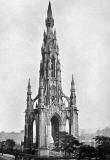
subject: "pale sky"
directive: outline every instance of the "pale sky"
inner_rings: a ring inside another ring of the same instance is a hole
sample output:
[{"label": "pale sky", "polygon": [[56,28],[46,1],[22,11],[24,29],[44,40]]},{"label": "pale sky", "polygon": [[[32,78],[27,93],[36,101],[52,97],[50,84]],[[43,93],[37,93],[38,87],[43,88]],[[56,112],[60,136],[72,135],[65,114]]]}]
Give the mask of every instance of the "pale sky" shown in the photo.
[{"label": "pale sky", "polygon": [[[62,84],[63,90],[66,95],[70,96],[70,85],[72,72],[74,76],[77,100],[77,106],[79,110],[79,127],[81,128],[90,129],[110,126],[110,0],[51,0],[53,15],[55,21],[55,25],[60,52],[61,67],[62,71]],[[27,82],[29,77],[31,78],[32,92],[32,97],[34,98],[38,90],[38,82],[39,68],[41,57],[41,47],[43,40],[43,32],[45,28],[45,20],[47,12],[48,0],[0,0],[0,131],[18,131],[24,129],[24,112],[26,108],[26,102]]]}]

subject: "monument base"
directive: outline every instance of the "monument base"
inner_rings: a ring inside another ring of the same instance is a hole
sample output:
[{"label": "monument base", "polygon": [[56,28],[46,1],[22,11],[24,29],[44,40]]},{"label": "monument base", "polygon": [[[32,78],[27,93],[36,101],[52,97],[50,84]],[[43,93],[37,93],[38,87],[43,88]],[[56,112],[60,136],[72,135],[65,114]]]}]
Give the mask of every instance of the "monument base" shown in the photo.
[{"label": "monument base", "polygon": [[27,147],[28,148],[24,148],[23,151],[25,153],[29,154],[31,152],[31,148]]},{"label": "monument base", "polygon": [[39,157],[49,157],[49,149],[47,148],[40,148],[38,152]]}]

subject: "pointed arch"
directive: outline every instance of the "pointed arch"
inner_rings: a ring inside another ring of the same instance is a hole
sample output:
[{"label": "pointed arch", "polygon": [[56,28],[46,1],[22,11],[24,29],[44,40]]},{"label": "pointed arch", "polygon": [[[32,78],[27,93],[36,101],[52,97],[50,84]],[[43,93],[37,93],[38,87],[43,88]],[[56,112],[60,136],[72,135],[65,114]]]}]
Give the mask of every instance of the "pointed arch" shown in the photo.
[{"label": "pointed arch", "polygon": [[51,115],[50,120],[51,122],[52,117],[56,117],[58,120],[60,125],[61,123],[61,117],[56,111],[55,113]]},{"label": "pointed arch", "polygon": [[59,133],[61,121],[61,118],[58,113],[55,113],[51,118],[51,122],[50,120],[51,124],[51,134],[55,142],[55,140],[56,135],[60,134]]},{"label": "pointed arch", "polygon": [[36,143],[36,123],[34,119],[33,124],[33,143]]},{"label": "pointed arch", "polygon": [[65,128],[66,132],[70,133],[69,132],[69,121],[67,117],[66,122],[66,127]]}]

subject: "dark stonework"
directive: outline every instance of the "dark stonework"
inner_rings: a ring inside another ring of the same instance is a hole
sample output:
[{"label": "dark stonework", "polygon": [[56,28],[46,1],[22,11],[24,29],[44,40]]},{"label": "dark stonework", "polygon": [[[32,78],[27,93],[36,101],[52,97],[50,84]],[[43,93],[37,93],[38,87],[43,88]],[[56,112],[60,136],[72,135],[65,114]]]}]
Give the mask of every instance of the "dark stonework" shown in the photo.
[{"label": "dark stonework", "polygon": [[[33,123],[35,120],[36,124],[36,147],[38,150],[40,156],[49,156],[49,150],[51,143],[54,143],[54,139],[55,133],[61,131],[65,131],[66,123],[67,118],[69,122],[69,133],[75,137],[78,138],[78,111],[76,105],[76,99],[74,81],[73,76],[72,76],[70,97],[66,96],[63,92],[61,82],[61,68],[60,61],[58,57],[59,53],[59,48],[57,42],[56,33],[55,29],[53,32],[54,20],[52,14],[51,5],[49,1],[49,3],[46,21],[45,20],[47,30],[45,32],[44,30],[44,35],[42,47],[41,49],[42,59],[40,63],[39,78],[39,87],[37,96],[33,99],[31,97],[31,90],[30,79],[28,83],[27,100],[27,107],[25,113],[25,129],[24,144],[24,148],[27,149],[31,148],[33,145]],[[63,97],[67,102],[68,106],[66,106],[63,100]]]}]

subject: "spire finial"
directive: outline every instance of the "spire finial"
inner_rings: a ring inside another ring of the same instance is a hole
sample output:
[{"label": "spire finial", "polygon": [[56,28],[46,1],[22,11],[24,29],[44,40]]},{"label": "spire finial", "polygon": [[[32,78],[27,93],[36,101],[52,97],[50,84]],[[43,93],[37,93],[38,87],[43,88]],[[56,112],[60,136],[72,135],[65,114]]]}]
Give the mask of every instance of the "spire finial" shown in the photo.
[{"label": "spire finial", "polygon": [[29,77],[28,84],[28,92],[31,92],[31,87],[30,83],[30,79]]},{"label": "spire finial", "polygon": [[44,43],[46,39],[46,33],[44,29]]},{"label": "spire finial", "polygon": [[72,73],[72,77],[71,86],[71,91],[75,91],[75,87],[73,75]]},{"label": "spire finial", "polygon": [[28,87],[30,87],[30,79],[29,77],[28,83]]},{"label": "spire finial", "polygon": [[71,88],[70,92],[71,90],[70,100],[71,98],[71,106],[74,105],[76,105],[76,101],[75,88],[74,82],[73,73],[72,75]]},{"label": "spire finial", "polygon": [[54,20],[52,14],[51,4],[49,0],[49,3],[47,13],[46,26],[49,27],[53,28],[54,24]]},{"label": "spire finial", "polygon": [[75,85],[74,84],[74,82],[73,73],[72,75],[72,79],[71,84]]},{"label": "spire finial", "polygon": [[48,9],[47,13],[47,17],[52,17],[52,11],[51,6],[51,2],[49,1]]},{"label": "spire finial", "polygon": [[54,29],[54,38],[56,41],[56,29]]}]

